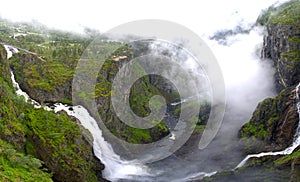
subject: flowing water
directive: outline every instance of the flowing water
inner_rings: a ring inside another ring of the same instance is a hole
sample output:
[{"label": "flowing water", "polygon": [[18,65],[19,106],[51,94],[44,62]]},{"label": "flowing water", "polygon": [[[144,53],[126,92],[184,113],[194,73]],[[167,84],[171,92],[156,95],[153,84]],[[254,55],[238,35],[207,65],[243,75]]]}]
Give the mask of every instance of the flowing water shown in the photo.
[{"label": "flowing water", "polygon": [[[42,108],[46,110],[56,112],[64,110],[68,115],[76,117],[84,127],[90,131],[94,139],[93,144],[94,153],[105,165],[105,169],[103,172],[103,177],[109,180],[115,181],[119,180],[124,181],[164,181],[168,180],[177,181],[186,181],[198,179],[216,174],[217,172],[213,167],[203,168],[204,170],[199,172],[198,168],[202,168],[198,165],[206,161],[198,159],[205,157],[205,151],[193,151],[197,154],[188,154],[191,155],[187,157],[183,157],[179,154],[176,154],[166,159],[154,164],[144,165],[138,164],[138,161],[125,161],[120,158],[120,156],[115,153],[111,145],[103,138],[101,129],[98,126],[95,120],[83,106],[69,106],[58,103],[51,107],[47,106],[43,106],[29,97],[27,93],[23,92],[16,81],[13,72],[11,72],[11,78],[17,94],[24,97],[26,101],[34,105],[35,108]],[[261,157],[269,155],[284,155],[291,154],[296,147],[300,145],[300,127],[298,126],[292,146],[282,151],[276,152],[269,152],[249,155],[237,165],[235,169],[244,165],[248,159],[256,157]],[[8,53],[8,59],[13,55],[11,54],[18,52],[18,50],[12,46],[4,45]],[[298,114],[300,112],[299,91],[300,84],[296,87],[297,101]],[[214,154],[210,152],[217,150],[217,149],[213,147],[206,151],[211,155]],[[197,157],[196,162],[191,162],[191,156],[196,157]],[[170,175],[174,170],[181,171],[176,174]],[[163,170],[159,168],[164,164],[167,168]],[[184,166],[190,166],[185,170],[180,169]],[[227,167],[223,168],[217,168],[219,172]],[[175,139],[175,136],[171,135],[171,139]],[[213,143],[219,140],[221,139],[217,137],[217,138]],[[176,105],[180,103],[172,103]],[[235,114],[232,111],[231,114]],[[218,162],[214,163],[218,165]],[[207,171],[209,172],[202,172]]]},{"label": "flowing water", "polygon": [[[235,169],[244,165],[248,159],[255,157],[260,157],[268,155],[283,155],[290,154],[300,143],[300,127],[298,126],[293,144],[285,150],[277,152],[271,152],[249,155],[244,159],[242,150],[238,145],[237,132],[245,122],[249,121],[258,102],[265,98],[274,96],[272,82],[273,73],[268,64],[262,64],[257,53],[263,41],[263,32],[259,27],[255,27],[248,33],[239,33],[225,38],[226,44],[222,44],[218,41],[209,39],[209,36],[204,37],[205,41],[209,44],[218,60],[224,75],[227,98],[227,104],[226,111],[222,125],[216,137],[204,150],[200,150],[196,147],[200,138],[193,138],[185,145],[171,156],[163,160],[148,164],[139,164],[139,161],[126,161],[116,154],[110,143],[108,143],[102,135],[102,132],[95,120],[83,106],[69,106],[58,103],[51,107],[41,105],[32,99],[24,92],[20,88],[16,80],[12,71],[11,76],[17,94],[24,97],[26,101],[34,105],[35,108],[42,108],[53,112],[64,111],[69,115],[76,117],[85,128],[89,130],[94,139],[93,144],[94,153],[101,161],[105,166],[103,173],[103,177],[112,181],[185,181],[198,180],[204,177],[213,175],[219,171]],[[4,45],[9,59],[18,50],[12,46]],[[298,113],[300,112],[299,95],[298,91],[300,86],[298,84],[297,89],[297,105]],[[186,100],[171,104],[174,106],[193,99],[192,97],[187,97]],[[171,140],[176,140],[176,135],[171,135]],[[235,22],[237,26],[241,22]],[[241,23],[247,25],[245,21]]]},{"label": "flowing water", "polygon": [[[31,103],[37,109],[42,108],[48,111],[54,111],[55,113],[61,111],[65,111],[68,115],[76,117],[85,128],[90,131],[94,139],[93,144],[93,148],[95,155],[105,166],[103,173],[103,177],[107,179],[112,181],[124,178],[129,179],[134,178],[135,175],[150,176],[150,175],[147,171],[147,167],[141,164],[137,164],[133,161],[125,161],[120,158],[114,151],[110,144],[106,142],[102,135],[102,132],[98,126],[94,118],[90,116],[89,112],[85,108],[81,106],[70,106],[59,103],[57,103],[50,107],[41,105],[36,101],[30,98],[26,92],[22,91],[19,85],[15,79],[14,73],[11,70],[11,78],[13,85],[16,90],[17,95],[24,97],[25,101]],[[15,48],[8,45],[4,45],[7,52],[7,57],[8,59],[15,53],[19,51]]]}]

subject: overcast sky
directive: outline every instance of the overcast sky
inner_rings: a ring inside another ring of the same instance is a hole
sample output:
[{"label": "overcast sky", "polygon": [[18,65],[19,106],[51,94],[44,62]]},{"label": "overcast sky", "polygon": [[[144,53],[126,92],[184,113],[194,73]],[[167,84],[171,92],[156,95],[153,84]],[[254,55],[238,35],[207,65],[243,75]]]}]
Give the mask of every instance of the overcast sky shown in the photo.
[{"label": "overcast sky", "polygon": [[102,32],[106,31],[120,24],[136,20],[145,19],[162,19],[172,21],[181,24],[194,31],[200,34],[204,32],[210,32],[222,28],[232,28],[237,22],[246,24],[250,22],[254,22],[262,9],[266,8],[278,0],[187,0],[108,0],[104,1],[98,0],[81,0],[77,1],[49,0],[44,1],[38,0],[16,0],[12,1],[6,0],[1,0],[0,13],[0,17],[18,21],[27,21],[36,20],[48,26],[66,30],[81,31],[84,26],[98,29]]}]

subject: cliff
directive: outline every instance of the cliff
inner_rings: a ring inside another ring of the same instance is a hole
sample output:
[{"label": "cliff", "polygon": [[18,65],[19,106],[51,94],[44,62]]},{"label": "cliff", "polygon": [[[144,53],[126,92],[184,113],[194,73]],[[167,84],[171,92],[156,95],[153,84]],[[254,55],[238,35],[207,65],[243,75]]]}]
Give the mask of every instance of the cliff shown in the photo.
[{"label": "cliff", "polygon": [[[25,102],[23,98],[16,95],[10,79],[9,62],[6,58],[6,52],[2,45],[0,47],[0,55],[1,61],[0,68],[0,126],[1,130],[0,139],[0,154],[1,172],[0,181],[53,181],[96,181],[101,180],[101,175],[100,170],[104,168],[94,157],[89,134],[77,124],[74,118],[70,118],[63,112],[58,114],[40,109],[36,109],[31,105]],[[97,180],[97,174],[99,177]]]},{"label": "cliff", "polygon": [[[98,82],[95,89],[96,93],[95,97],[96,101],[99,106],[98,110],[101,118],[104,122],[107,128],[116,136],[121,139],[131,143],[139,143],[141,144],[154,142],[169,134],[169,131],[164,122],[161,122],[154,127],[147,129],[140,129],[128,126],[118,118],[111,103],[112,83],[120,68],[133,59],[147,52],[148,45],[141,45],[137,46],[133,45],[122,45],[109,56],[99,72],[98,77]],[[153,77],[145,76],[136,81],[130,89],[129,99],[130,107],[137,116],[142,117],[148,116],[150,112],[149,104],[149,100],[154,94],[163,95],[164,91],[161,87],[167,83],[163,80],[157,84],[155,84]],[[177,97],[167,98],[167,102],[174,101]],[[143,67],[136,65],[137,70],[143,71]],[[125,57],[122,59],[115,62],[115,57]],[[129,77],[129,73],[126,72],[124,76]]]},{"label": "cliff", "polygon": [[[299,117],[296,106],[297,102],[295,89],[300,81],[300,1],[293,0],[276,7],[271,7],[258,18],[258,23],[266,27],[266,34],[264,38],[262,53],[262,58],[272,63],[275,71],[275,83],[277,91],[281,93],[276,98],[269,98],[259,103],[250,121],[244,125],[240,131],[241,142],[245,145],[246,152],[255,153],[265,151],[276,151],[281,150],[291,145],[297,127],[299,123]],[[295,181],[299,180],[299,172],[294,170],[299,168],[299,161],[300,157],[298,148],[290,155],[285,156],[272,160],[275,166],[291,166],[291,181]]]},{"label": "cliff", "polygon": [[39,103],[64,102],[70,103],[72,90],[71,86],[72,82],[73,70],[69,68],[65,65],[59,62],[44,59],[42,55],[27,53],[22,51],[15,54],[10,61],[11,61],[11,66],[15,74],[16,80],[20,85],[21,89],[28,93],[30,97],[38,101]]},{"label": "cliff", "polygon": [[272,62],[275,72],[275,84],[277,89],[280,93],[276,98],[269,98],[261,102],[257,107],[249,123],[243,126],[241,133],[242,136],[253,136],[264,141],[265,144],[270,144],[274,146],[274,149],[281,149],[291,144],[299,119],[296,106],[296,96],[295,89],[300,80],[300,21],[300,13],[299,9],[300,5],[300,1],[291,1],[276,8],[272,7],[259,18],[258,22],[266,27],[266,34],[264,38],[262,53],[262,58]]},{"label": "cliff", "polygon": [[281,92],[277,97],[273,98],[269,98],[259,103],[250,121],[243,126],[240,131],[240,137],[242,137],[246,147],[250,153],[256,153],[264,151],[275,151],[282,150],[286,148],[292,144],[294,138],[294,134],[299,122],[299,118],[296,105],[296,91],[295,87],[290,87],[281,91]]}]

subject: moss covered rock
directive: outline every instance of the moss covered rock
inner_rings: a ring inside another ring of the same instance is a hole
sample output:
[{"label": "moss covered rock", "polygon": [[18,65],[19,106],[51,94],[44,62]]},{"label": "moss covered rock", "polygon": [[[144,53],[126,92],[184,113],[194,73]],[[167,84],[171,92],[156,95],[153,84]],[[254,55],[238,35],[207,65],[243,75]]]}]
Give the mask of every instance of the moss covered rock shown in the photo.
[{"label": "moss covered rock", "polygon": [[289,88],[282,91],[278,96],[274,98],[270,98],[266,99],[259,104],[254,112],[252,117],[250,121],[243,126],[240,131],[240,136],[244,142],[250,152],[272,151],[277,150],[281,150],[289,146],[293,141],[295,131],[298,125],[298,118],[299,118],[296,106],[296,94],[295,88]]},{"label": "moss covered rock", "polygon": [[[98,82],[96,86],[96,101],[99,105],[99,111],[101,119],[103,120],[107,128],[116,136],[121,139],[131,143],[139,143],[141,144],[154,142],[169,134],[169,131],[165,124],[162,122],[158,124],[154,127],[149,129],[140,129],[128,126],[117,117],[115,112],[111,103],[112,85],[113,80],[117,74],[120,68],[134,58],[145,52],[148,46],[144,47],[143,51],[139,50],[139,51],[128,45],[123,45],[113,52],[108,58],[103,65],[98,75]],[[159,89],[159,86],[156,85],[153,80],[154,76],[144,76],[136,81],[133,85],[130,90],[129,100],[130,106],[134,113],[140,117],[145,117],[150,114],[150,109],[148,104],[151,97],[155,95],[160,95],[164,96],[163,89]],[[144,71],[142,67],[138,65],[135,65],[137,70]],[[115,58],[123,58],[116,61]],[[166,82],[160,82],[161,86]],[[127,77],[129,73],[125,73]],[[150,81],[152,78],[152,82]]]},{"label": "moss covered rock", "polygon": [[262,57],[265,59],[270,59],[274,66],[275,73],[275,77],[277,92],[287,87],[293,86],[299,83],[300,79],[300,52],[299,54],[300,46],[300,2],[296,0],[285,3],[277,8],[271,7],[267,12],[262,15],[258,21],[262,24],[266,25],[267,30],[267,34],[264,38],[264,43],[262,53]]},{"label": "moss covered rock", "polygon": [[73,70],[61,63],[50,60],[46,60],[36,54],[21,52],[14,55],[11,60],[13,70],[16,76],[16,79],[22,89],[32,98],[36,100],[41,103],[50,102],[56,102],[69,100],[71,103],[71,86],[73,75]]}]

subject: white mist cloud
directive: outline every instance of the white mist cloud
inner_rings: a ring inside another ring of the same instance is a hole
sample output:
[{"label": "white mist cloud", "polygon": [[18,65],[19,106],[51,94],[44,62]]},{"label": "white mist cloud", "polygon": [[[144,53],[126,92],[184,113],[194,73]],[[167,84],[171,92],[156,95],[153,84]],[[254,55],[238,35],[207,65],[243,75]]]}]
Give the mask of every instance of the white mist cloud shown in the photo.
[{"label": "white mist cloud", "polygon": [[[273,69],[272,69],[269,61],[263,61],[259,59],[263,41],[263,30],[257,26],[248,34],[239,34],[227,38],[228,45],[220,45],[215,41],[207,40],[219,63],[222,71],[225,83],[226,89],[227,101],[229,102],[230,106],[245,112],[250,113],[254,110],[258,102],[264,99],[264,98],[274,96],[273,79]],[[247,120],[240,122],[243,123],[247,121]]]},{"label": "white mist cloud", "polygon": [[30,21],[34,19],[51,27],[62,29],[77,31],[82,31],[82,26],[86,26],[98,29],[103,32],[120,24],[141,19],[162,19],[176,22],[186,26],[201,35],[208,32],[212,33],[218,29],[231,28],[235,27],[238,22],[245,24],[255,21],[262,8],[267,8],[277,0],[258,0],[252,1],[228,0],[224,1],[220,0],[202,1],[196,0],[190,1],[168,0],[163,1],[157,0],[146,1],[134,0],[130,0],[126,1],[122,0],[101,1],[97,0],[72,1],[52,0],[45,1],[31,0],[18,0],[10,1],[6,0],[1,2],[0,12],[0,16],[17,21]]}]

